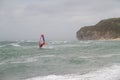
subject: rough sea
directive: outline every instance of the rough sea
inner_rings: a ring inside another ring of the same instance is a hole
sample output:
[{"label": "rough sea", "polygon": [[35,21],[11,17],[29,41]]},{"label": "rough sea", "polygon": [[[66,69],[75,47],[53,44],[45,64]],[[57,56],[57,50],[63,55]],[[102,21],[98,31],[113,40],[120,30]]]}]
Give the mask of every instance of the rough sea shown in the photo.
[{"label": "rough sea", "polygon": [[46,42],[46,45],[41,49],[39,49],[38,44],[38,42],[32,41],[0,41],[0,80],[120,80],[120,41],[73,41],[50,41]]}]

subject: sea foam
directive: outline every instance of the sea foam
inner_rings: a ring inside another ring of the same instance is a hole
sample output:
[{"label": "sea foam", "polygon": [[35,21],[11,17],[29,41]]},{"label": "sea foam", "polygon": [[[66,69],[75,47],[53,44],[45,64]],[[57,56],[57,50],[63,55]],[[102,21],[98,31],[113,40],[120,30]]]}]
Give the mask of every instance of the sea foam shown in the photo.
[{"label": "sea foam", "polygon": [[37,77],[26,79],[24,80],[120,80],[120,75],[119,77],[120,73],[120,66],[116,65],[113,65],[113,66],[100,69],[95,71],[91,71],[91,72],[84,74],[82,74],[78,75],[80,74],[75,74],[61,75],[53,75],[43,76]]}]

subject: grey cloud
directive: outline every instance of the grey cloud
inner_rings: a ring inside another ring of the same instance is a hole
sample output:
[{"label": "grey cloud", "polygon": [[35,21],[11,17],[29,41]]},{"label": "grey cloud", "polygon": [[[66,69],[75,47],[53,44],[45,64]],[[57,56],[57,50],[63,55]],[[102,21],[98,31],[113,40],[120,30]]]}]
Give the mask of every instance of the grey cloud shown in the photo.
[{"label": "grey cloud", "polygon": [[[119,10],[120,8],[119,3],[120,1],[118,0],[75,0],[29,0],[31,1],[25,0],[11,0],[13,1],[8,0],[4,0],[2,4],[2,8],[0,8],[0,39],[6,40],[5,39],[9,40],[22,39],[38,39],[38,36],[42,33],[44,33],[46,36],[48,40],[71,40],[75,40],[75,36],[76,32],[79,28],[83,26],[90,25],[97,23],[100,20],[105,18],[118,17],[120,16],[120,12]],[[8,37],[12,35],[12,38]]]}]

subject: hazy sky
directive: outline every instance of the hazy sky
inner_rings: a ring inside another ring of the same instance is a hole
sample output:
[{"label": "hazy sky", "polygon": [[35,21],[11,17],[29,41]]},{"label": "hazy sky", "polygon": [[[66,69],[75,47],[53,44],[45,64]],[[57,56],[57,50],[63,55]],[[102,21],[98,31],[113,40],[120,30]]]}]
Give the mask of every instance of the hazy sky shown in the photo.
[{"label": "hazy sky", "polygon": [[75,40],[76,38],[76,33],[80,28],[84,26],[93,25],[103,19],[116,17],[120,17],[120,0],[0,0],[0,40],[38,40],[41,33],[44,33],[46,37],[47,40]]}]

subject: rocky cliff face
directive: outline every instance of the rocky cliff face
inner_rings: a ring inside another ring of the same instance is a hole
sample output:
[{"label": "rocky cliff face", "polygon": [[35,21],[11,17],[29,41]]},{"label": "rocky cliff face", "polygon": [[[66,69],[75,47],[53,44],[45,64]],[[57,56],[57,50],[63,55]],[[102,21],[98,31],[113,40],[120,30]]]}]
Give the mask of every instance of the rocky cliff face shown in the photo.
[{"label": "rocky cliff face", "polygon": [[113,18],[109,19],[106,19],[101,21],[95,25],[93,26],[87,26],[83,27],[76,33],[78,40],[92,40],[107,39],[113,39],[120,38],[120,18]]}]

